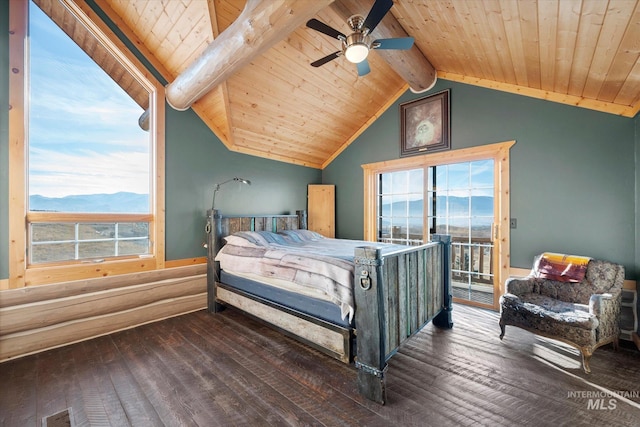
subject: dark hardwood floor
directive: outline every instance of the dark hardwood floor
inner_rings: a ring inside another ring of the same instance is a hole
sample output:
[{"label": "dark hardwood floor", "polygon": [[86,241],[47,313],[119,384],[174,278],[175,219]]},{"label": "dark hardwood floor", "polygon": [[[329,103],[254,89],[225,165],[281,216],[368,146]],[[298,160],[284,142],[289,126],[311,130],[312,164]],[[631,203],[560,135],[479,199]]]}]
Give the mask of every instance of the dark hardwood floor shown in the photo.
[{"label": "dark hardwood floor", "polygon": [[[355,389],[356,368],[343,364],[282,335],[231,309],[214,316],[202,311],[27,357],[0,364],[0,425],[5,426],[42,426],[42,419],[71,407],[70,416],[76,426],[261,426],[265,425],[318,426],[526,426],[640,426],[640,353],[635,346],[623,345],[618,352],[608,346],[598,349],[592,358],[590,376],[581,372],[578,351],[563,344],[538,337],[513,327],[507,327],[504,342],[499,340],[498,313],[455,304],[453,330],[441,330],[429,325],[415,336],[391,359],[387,373],[388,403],[382,406],[359,397]],[[608,391],[624,391],[623,397],[609,397]]]}]

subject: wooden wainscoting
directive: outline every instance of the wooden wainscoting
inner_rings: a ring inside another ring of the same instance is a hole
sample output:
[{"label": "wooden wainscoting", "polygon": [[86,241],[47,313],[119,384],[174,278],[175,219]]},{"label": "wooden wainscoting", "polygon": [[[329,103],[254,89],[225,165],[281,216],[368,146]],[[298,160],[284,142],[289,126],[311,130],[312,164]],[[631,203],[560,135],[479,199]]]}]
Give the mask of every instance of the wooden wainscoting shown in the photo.
[{"label": "wooden wainscoting", "polygon": [[107,334],[178,315],[206,308],[206,263],[174,268],[32,287],[9,290],[0,292],[0,362],[30,354]]}]

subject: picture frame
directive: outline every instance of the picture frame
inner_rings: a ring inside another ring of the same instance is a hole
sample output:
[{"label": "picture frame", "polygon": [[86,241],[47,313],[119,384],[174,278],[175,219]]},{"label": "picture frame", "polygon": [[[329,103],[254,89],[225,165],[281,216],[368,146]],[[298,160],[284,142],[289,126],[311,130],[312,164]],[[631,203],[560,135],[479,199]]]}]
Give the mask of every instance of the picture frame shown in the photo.
[{"label": "picture frame", "polygon": [[450,149],[450,104],[449,100],[450,90],[446,89],[440,92],[415,100],[400,104],[401,135],[400,144],[400,156],[406,156],[422,154]]}]

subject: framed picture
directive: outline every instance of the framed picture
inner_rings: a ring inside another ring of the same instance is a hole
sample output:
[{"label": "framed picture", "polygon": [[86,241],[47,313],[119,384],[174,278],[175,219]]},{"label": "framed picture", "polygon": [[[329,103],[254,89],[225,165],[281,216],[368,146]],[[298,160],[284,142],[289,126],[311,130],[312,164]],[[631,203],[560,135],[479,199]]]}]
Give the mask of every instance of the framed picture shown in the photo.
[{"label": "framed picture", "polygon": [[401,134],[401,156],[407,156],[450,149],[450,124],[449,89],[432,95],[405,103],[400,104]]}]

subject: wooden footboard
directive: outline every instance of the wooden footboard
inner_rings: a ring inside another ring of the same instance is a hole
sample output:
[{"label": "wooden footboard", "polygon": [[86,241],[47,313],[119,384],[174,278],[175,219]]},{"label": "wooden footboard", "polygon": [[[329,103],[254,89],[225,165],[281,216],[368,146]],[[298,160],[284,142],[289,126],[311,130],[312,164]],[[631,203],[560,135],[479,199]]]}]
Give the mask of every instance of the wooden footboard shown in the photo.
[{"label": "wooden footboard", "polygon": [[383,256],[378,248],[370,247],[356,248],[355,261],[356,268],[354,272],[357,338],[356,366],[358,370],[358,387],[361,394],[374,401],[384,404],[386,397],[385,392],[384,375],[389,359],[403,342],[432,320],[436,326],[449,328],[453,325],[451,317],[450,252],[450,236],[434,235],[432,243],[416,247],[411,247]]},{"label": "wooden footboard", "polygon": [[[355,314],[357,345],[355,364],[358,369],[358,387],[361,394],[374,401],[384,403],[386,399],[384,373],[389,359],[403,342],[431,321],[438,327],[451,328],[450,236],[434,235],[431,243],[415,247],[410,247],[382,255],[381,251],[374,247],[360,247],[355,250],[354,292],[356,309]],[[219,265],[214,260],[224,237],[237,231],[257,230],[278,231],[288,229],[306,229],[306,211],[299,211],[294,215],[223,217],[216,211],[209,211],[207,224],[208,242],[208,264],[207,268],[208,308],[211,313],[222,309],[221,302],[235,306],[252,315],[257,316],[284,331],[338,359],[348,362],[352,359],[351,331],[290,310],[286,310],[233,289],[219,284]]]}]

